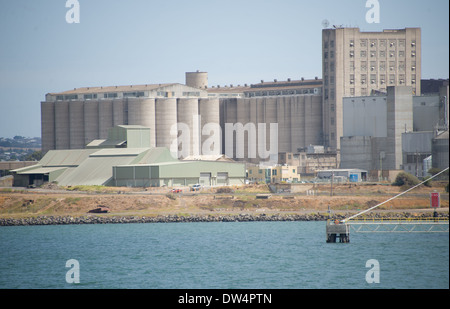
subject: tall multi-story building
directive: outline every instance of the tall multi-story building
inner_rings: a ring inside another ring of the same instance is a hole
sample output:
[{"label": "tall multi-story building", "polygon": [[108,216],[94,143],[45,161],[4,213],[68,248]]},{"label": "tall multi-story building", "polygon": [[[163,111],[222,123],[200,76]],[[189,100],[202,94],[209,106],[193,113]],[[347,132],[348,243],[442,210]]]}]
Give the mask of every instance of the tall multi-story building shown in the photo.
[{"label": "tall multi-story building", "polygon": [[340,150],[340,138],[343,134],[342,97],[367,96],[378,92],[386,92],[387,86],[411,86],[413,95],[421,95],[421,28],[408,28],[396,30],[384,30],[380,32],[361,32],[359,28],[342,28],[336,27],[332,29],[323,29],[322,37],[323,111],[323,141],[329,150]]}]

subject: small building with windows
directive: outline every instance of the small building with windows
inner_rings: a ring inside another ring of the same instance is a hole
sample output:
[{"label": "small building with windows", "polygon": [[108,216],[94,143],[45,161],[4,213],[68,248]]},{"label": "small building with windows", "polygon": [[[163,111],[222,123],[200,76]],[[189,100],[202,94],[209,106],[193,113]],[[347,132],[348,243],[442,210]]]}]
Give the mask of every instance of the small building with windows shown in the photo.
[{"label": "small building with windows", "polygon": [[268,183],[295,183],[300,182],[301,177],[298,171],[297,166],[283,165],[278,165],[274,166],[247,166],[247,180],[251,183],[261,182]]}]

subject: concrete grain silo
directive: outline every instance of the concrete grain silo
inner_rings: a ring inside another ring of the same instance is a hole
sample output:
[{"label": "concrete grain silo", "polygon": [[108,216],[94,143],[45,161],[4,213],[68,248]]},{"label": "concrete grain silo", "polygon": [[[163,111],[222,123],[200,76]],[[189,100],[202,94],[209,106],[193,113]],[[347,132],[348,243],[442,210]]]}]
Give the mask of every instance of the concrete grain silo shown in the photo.
[{"label": "concrete grain silo", "polygon": [[256,127],[254,123],[250,122],[251,117],[250,108],[250,99],[237,99],[237,121],[236,126],[243,126],[244,131],[239,136],[237,131],[234,146],[235,150],[237,159],[242,159],[242,153],[244,156],[244,158],[255,159],[257,158],[257,134]]},{"label": "concrete grain silo", "polygon": [[116,126],[125,124],[124,120],[124,113],[125,109],[124,104],[125,99],[116,99],[112,101],[113,117],[113,126]]},{"label": "concrete grain silo", "polygon": [[42,151],[44,155],[48,150],[55,149],[55,102],[41,102],[41,124],[42,146]]},{"label": "concrete grain silo", "polygon": [[202,72],[196,71],[198,72],[186,72],[186,86],[202,89],[206,89],[208,86],[208,73],[206,72]]},{"label": "concrete grain silo", "polygon": [[85,134],[84,121],[84,101],[71,101],[69,104],[69,149],[83,149],[85,145],[84,134]]},{"label": "concrete grain silo", "polygon": [[[199,112],[201,119],[200,132],[201,140],[200,147],[207,146],[205,143],[209,138],[217,138],[218,145],[214,144],[211,149],[211,145],[206,151],[208,153],[212,151],[218,152],[220,154],[222,150],[222,137],[221,128],[219,132],[210,132],[208,127],[205,125],[211,124],[215,124],[215,127],[220,127],[220,103],[218,98],[213,98],[211,99],[199,99]],[[218,134],[218,136],[210,136],[213,134]],[[204,151],[202,150],[202,154],[205,154]],[[205,128],[205,132],[201,131]],[[207,133],[204,136],[203,133]]]},{"label": "concrete grain silo", "polygon": [[304,147],[305,143],[305,120],[306,122],[305,115],[305,102],[310,97],[302,96],[294,96],[290,98],[290,105],[291,109],[290,116],[290,120],[291,124],[290,129],[291,139],[292,143],[290,151],[293,152],[297,152],[297,148]]},{"label": "concrete grain silo", "polygon": [[156,134],[155,103],[155,99],[128,98],[128,125],[141,125],[150,128],[150,145],[155,148],[156,144]]},{"label": "concrete grain silo", "polygon": [[[271,124],[278,124],[277,115],[277,100],[273,97],[264,97],[256,99],[260,107],[258,122],[266,124],[265,136],[265,140],[258,140],[258,144],[260,141],[261,143],[265,142],[265,145],[258,146],[263,149],[265,152],[276,148],[274,147],[275,143],[278,148],[278,135],[271,138],[270,129],[274,130]],[[271,158],[263,158],[263,161],[266,161]]]},{"label": "concrete grain silo", "polygon": [[100,100],[99,103],[99,139],[107,139],[108,135],[108,130],[113,127],[113,112],[112,101],[110,100]]},{"label": "concrete grain silo", "polygon": [[84,131],[85,129],[84,138],[84,145],[88,144],[94,140],[99,139],[99,101],[95,100],[89,100],[84,102]]},{"label": "concrete grain silo", "polygon": [[200,134],[199,111],[198,107],[199,103],[197,98],[190,98],[186,99],[177,99],[177,114],[178,130],[181,130],[178,135],[178,155],[181,159],[191,155],[196,155],[200,154]]},{"label": "concrete grain silo", "polygon": [[277,104],[277,113],[278,133],[278,138],[279,152],[291,152],[291,116],[291,111],[290,106],[288,99],[289,98],[281,97],[276,98]]},{"label": "concrete grain silo", "polygon": [[61,101],[55,103],[55,149],[70,149],[70,143],[69,126],[70,122],[69,115],[69,101]]},{"label": "concrete grain silo", "polygon": [[305,106],[305,146],[312,145],[322,145],[322,137],[323,133],[322,128],[323,128],[322,121],[322,98],[319,96],[307,96],[307,100]]},{"label": "concrete grain silo", "polygon": [[165,147],[170,149],[170,147],[176,136],[172,137],[170,132],[172,127],[177,124],[177,99],[173,98],[160,98],[156,100],[155,104],[156,126],[156,147]]}]

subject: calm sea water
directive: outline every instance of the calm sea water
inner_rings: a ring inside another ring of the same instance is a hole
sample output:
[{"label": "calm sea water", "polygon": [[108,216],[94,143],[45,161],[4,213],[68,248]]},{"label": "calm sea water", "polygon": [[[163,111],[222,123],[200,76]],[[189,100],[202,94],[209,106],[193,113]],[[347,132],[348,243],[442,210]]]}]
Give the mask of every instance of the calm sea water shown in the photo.
[{"label": "calm sea water", "polygon": [[[237,223],[188,223],[56,226],[0,227],[0,288],[59,288],[94,288],[201,289],[254,289],[379,288],[449,288],[449,233],[391,234],[351,234],[351,242],[347,244],[326,244],[325,239],[325,222],[259,222]],[[80,264],[80,284],[70,284],[66,282],[66,274],[70,269],[65,262],[75,258]],[[380,266],[380,282],[369,284],[366,280],[366,273],[372,269],[365,264],[369,259],[376,259]]]}]

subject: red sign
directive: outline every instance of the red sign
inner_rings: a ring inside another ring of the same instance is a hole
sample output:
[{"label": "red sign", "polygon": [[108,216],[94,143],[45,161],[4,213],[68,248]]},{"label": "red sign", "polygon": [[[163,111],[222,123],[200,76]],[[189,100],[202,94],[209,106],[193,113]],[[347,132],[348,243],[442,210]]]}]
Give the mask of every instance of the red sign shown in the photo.
[{"label": "red sign", "polygon": [[430,195],[431,203],[431,207],[435,208],[439,208],[440,206],[440,194],[435,192],[430,194],[431,196]]}]

